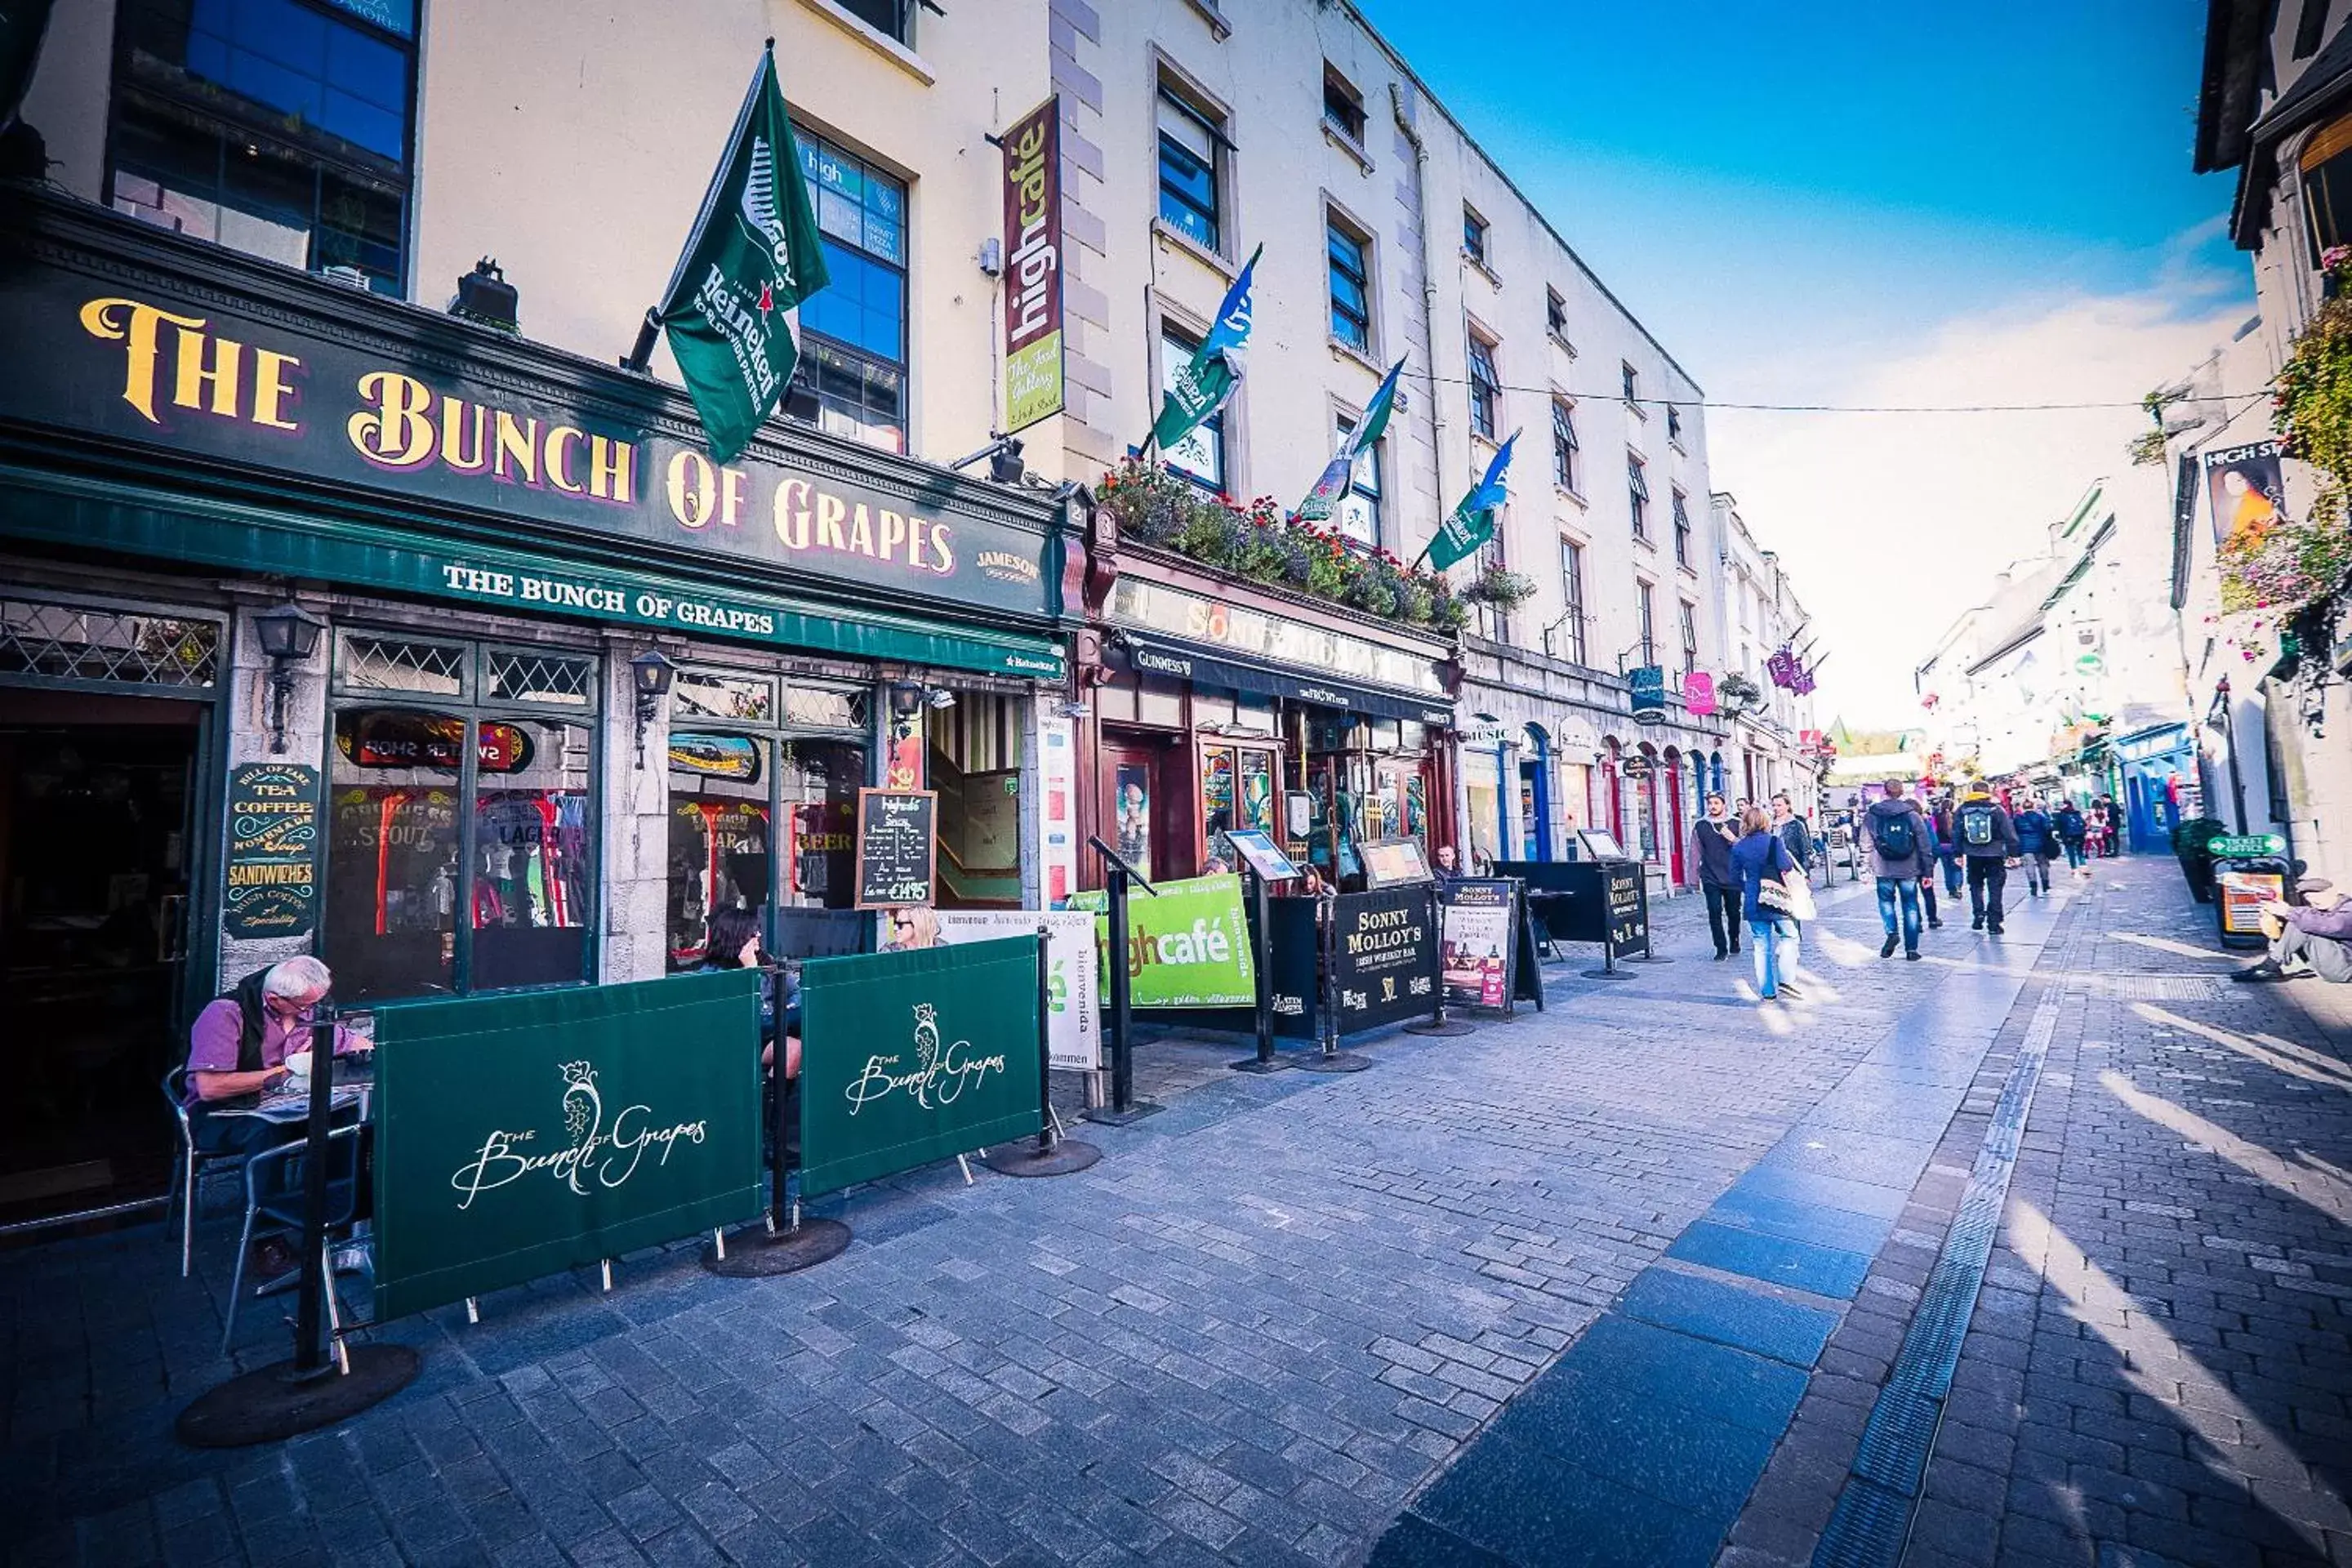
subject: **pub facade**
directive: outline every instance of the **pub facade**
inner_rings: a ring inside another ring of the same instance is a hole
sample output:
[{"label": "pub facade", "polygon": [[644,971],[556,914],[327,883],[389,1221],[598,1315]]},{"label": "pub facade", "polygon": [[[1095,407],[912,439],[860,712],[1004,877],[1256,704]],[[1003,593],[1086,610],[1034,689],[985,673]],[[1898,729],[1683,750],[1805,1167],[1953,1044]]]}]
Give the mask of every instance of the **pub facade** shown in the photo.
[{"label": "pub facade", "polygon": [[734,464],[713,464],[682,392],[480,324],[250,258],[50,192],[11,187],[0,225],[0,329],[31,374],[0,379],[0,853],[9,1036],[28,1090],[8,1120],[9,1174],[94,1168],[79,1208],[145,1184],[169,1153],[152,1110],[194,1008],[246,973],[298,952],[325,959],[345,1002],[636,980],[702,963],[712,914],[730,906],[759,911],[772,951],[807,955],[870,946],[869,915],[852,908],[853,825],[861,787],[937,789],[940,903],[1038,908],[1069,837],[1046,852],[1044,772],[1070,765],[1063,624],[1072,494],[981,481],[777,418]]}]

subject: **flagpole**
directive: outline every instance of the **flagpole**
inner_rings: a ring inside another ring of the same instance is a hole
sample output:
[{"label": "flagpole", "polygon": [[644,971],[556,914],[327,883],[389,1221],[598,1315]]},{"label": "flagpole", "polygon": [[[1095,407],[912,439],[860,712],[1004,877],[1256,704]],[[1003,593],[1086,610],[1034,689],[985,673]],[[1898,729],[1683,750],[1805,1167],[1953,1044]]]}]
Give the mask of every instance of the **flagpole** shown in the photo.
[{"label": "flagpole", "polygon": [[[675,291],[688,260],[698,247],[718,201],[730,164],[722,156],[660,299],[667,301]],[[646,374],[661,326],[660,304],[648,307],[629,353],[618,362],[621,369],[635,374]],[[755,71],[725,145],[730,149],[738,143],[758,100],[765,72],[772,68],[772,52],[775,40],[772,36],[765,39],[762,58]],[[791,174],[797,178],[800,172],[795,168]]]}]

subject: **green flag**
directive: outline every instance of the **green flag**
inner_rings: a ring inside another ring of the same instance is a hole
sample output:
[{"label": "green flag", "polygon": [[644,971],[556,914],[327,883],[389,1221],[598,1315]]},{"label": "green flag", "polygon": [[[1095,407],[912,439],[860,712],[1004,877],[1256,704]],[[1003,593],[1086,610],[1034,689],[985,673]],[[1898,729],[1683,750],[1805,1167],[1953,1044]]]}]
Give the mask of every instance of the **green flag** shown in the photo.
[{"label": "green flag", "polygon": [[711,457],[723,463],[739,456],[788,385],[799,355],[795,309],[830,280],[771,49],[763,53],[735,126],[659,310],[666,334],[707,434]]},{"label": "green flag", "polygon": [[1338,447],[1317,483],[1297,510],[1299,518],[1310,521],[1328,521],[1351,486],[1356,466],[1365,452],[1373,449],[1382,436],[1392,411],[1399,379],[1404,362],[1402,357],[1388,372],[1360,417],[1339,441]]},{"label": "green flag", "polygon": [[1263,249],[1258,247],[1223,298],[1217,319],[1164,398],[1161,410],[1152,430],[1152,439],[1163,455],[1220,410],[1233,395],[1242,378],[1252,321],[1251,296],[1255,264]]},{"label": "green flag", "polygon": [[1424,552],[1432,566],[1440,571],[1448,569],[1483,547],[1495,534],[1496,508],[1507,499],[1505,477],[1518,431],[1514,431],[1496,452],[1481,481],[1470,490],[1441,526]]}]

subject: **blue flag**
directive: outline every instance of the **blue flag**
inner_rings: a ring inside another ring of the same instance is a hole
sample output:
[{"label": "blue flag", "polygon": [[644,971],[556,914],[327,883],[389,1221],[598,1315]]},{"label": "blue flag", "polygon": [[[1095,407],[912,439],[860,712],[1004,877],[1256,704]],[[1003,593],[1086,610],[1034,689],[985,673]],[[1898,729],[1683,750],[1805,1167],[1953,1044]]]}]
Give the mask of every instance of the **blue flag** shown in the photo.
[{"label": "blue flag", "polygon": [[1261,245],[1253,254],[1223,298],[1216,320],[1186,367],[1177,374],[1175,386],[1167,393],[1152,433],[1153,441],[1164,454],[1225,405],[1242,377],[1252,319],[1251,292],[1255,265],[1264,248]]}]

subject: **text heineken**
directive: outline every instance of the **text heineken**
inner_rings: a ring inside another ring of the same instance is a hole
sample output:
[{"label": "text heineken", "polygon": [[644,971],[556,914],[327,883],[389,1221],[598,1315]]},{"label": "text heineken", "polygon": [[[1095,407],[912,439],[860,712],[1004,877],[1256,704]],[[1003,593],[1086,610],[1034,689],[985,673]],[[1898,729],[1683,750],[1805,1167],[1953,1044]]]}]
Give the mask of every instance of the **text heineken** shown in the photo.
[{"label": "text heineken", "polygon": [[706,430],[710,452],[721,463],[737,458],[780,398],[798,361],[793,310],[830,281],[772,53],[764,53],[659,313],[668,342]]}]

